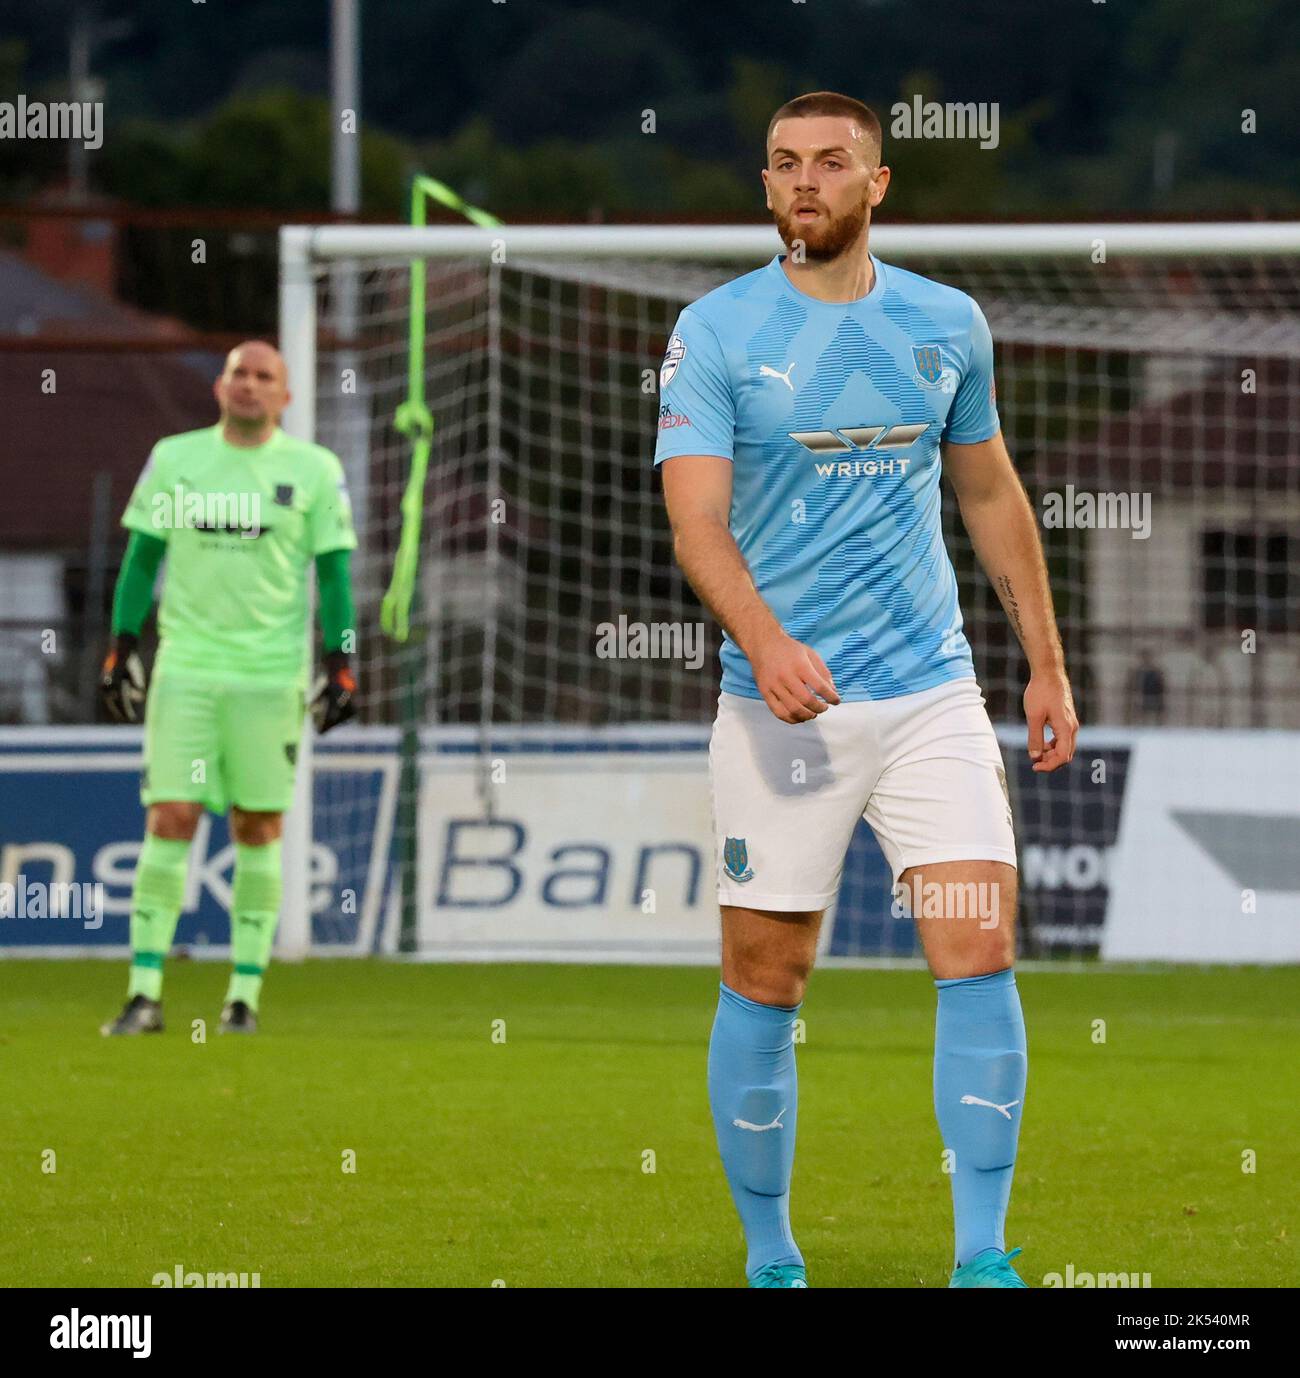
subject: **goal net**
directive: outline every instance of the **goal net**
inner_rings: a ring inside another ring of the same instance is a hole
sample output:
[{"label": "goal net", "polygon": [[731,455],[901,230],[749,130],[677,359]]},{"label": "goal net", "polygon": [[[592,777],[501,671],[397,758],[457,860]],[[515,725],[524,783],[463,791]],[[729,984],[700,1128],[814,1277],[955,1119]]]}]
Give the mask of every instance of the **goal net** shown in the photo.
[{"label": "goal net", "polygon": [[[716,944],[704,752],[717,697],[719,632],[677,569],[653,458],[662,350],[681,307],[781,250],[774,231],[756,228],[331,228],[282,232],[282,336],[298,400],[285,425],[337,451],[347,470],[360,541],[355,560],[361,721],[316,742],[307,775],[313,848],[288,923],[320,950],[412,949],[431,954],[703,958]],[[1030,956],[1096,953],[1133,742],[1146,730],[1300,728],[1300,235],[1294,226],[1203,226],[876,227],[871,246],[877,257],[968,291],[983,307],[995,340],[997,397],[1004,433],[1041,525],[1062,636],[1085,734],[1074,766],[1049,778],[1028,771],[1020,704],[1028,668],[945,491],[945,527],[980,683],[1002,737],[1021,853],[1021,949]],[[399,645],[379,633],[379,609],[397,545],[412,445],[393,420],[407,393],[412,272],[425,280],[424,389],[435,421],[410,640]],[[840,900],[823,941],[832,957],[914,956],[915,929],[892,908],[883,862],[863,824],[848,857]]]}]

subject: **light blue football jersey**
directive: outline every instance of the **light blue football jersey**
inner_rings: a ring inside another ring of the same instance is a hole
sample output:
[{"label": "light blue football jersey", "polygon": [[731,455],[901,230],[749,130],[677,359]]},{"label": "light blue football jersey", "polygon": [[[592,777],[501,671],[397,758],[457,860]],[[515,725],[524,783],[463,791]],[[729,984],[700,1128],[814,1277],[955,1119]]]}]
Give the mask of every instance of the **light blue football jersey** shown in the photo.
[{"label": "light blue football jersey", "polygon": [[[664,357],[655,464],[682,455],[718,455],[734,461],[731,530],[761,594],[787,632],[822,655],[844,700],[881,699],[911,693],[975,673],[958,602],[956,579],[941,531],[940,442],[976,443],[998,433],[989,327],[977,304],[965,293],[877,260],[872,291],[854,303],[824,303],[800,291],[787,279],[780,254],[766,266],[715,289],[681,312]],[[722,690],[759,698],[748,659],[724,636]]]}]

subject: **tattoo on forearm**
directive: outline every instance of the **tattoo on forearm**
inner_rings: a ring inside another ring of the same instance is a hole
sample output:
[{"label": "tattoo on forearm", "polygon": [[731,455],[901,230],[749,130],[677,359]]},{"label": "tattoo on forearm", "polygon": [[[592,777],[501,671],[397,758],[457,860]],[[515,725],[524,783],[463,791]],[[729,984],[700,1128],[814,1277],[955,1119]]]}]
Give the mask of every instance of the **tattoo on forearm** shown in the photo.
[{"label": "tattoo on forearm", "polygon": [[998,580],[998,587],[1002,600],[1017,636],[1023,641],[1024,630],[1018,602],[1015,596],[1009,577],[1003,574]]}]

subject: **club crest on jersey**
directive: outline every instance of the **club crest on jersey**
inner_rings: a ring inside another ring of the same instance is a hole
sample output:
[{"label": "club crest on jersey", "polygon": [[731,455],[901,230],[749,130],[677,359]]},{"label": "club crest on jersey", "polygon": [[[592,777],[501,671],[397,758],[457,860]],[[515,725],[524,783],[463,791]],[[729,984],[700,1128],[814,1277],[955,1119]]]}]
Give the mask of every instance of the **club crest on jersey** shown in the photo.
[{"label": "club crest on jersey", "polygon": [[660,387],[665,388],[670,383],[687,351],[686,345],[679,334],[674,332],[668,344],[660,372]]},{"label": "club crest on jersey", "polygon": [[943,373],[943,363],[941,350],[938,345],[922,345],[911,348],[917,373],[927,384],[934,385],[938,383]]},{"label": "club crest on jersey", "polygon": [[293,497],[293,485],[282,484],[276,486],[274,496],[274,501],[276,505],[288,507],[292,505]]},{"label": "club crest on jersey", "polygon": [[728,837],[724,841],[723,854],[724,868],[731,879],[739,883],[747,882],[753,878],[755,872],[748,867],[747,844],[745,839]]}]

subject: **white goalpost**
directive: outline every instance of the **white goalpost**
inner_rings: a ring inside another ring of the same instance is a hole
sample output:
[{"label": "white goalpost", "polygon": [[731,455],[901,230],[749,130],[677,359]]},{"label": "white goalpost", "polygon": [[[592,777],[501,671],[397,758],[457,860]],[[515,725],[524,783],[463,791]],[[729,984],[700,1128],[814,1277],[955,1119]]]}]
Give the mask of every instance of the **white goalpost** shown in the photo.
[{"label": "white goalpost", "polygon": [[[770,226],[283,227],[280,237],[280,340],[294,390],[284,428],[349,454],[349,481],[362,491],[355,567],[362,721],[301,746],[298,798],[287,822],[280,955],[404,949],[427,955],[702,960],[711,952],[712,865],[699,809],[702,754],[716,697],[718,633],[676,569],[653,466],[659,359],[678,311],[706,291],[767,261],[783,247]],[[959,287],[979,300],[994,334],[999,408],[1008,444],[1041,522],[1067,658],[1094,755],[1112,769],[1104,790],[1083,770],[1053,781],[1020,777],[1024,664],[945,494],[945,524],[979,677],[1005,745],[1021,843],[1027,942],[1033,955],[1092,955],[1100,951],[1111,853],[1118,845],[1124,773],[1143,733],[1300,729],[1300,224],[873,226],[870,246],[879,259]],[[392,567],[411,446],[392,421],[406,394],[412,263],[426,281],[424,390],[435,421],[411,639],[400,646],[381,637],[377,610]],[[879,893],[879,869],[866,841],[852,851],[828,950],[842,957],[909,956],[913,938]],[[636,655],[617,628],[703,628],[704,655]]]}]

